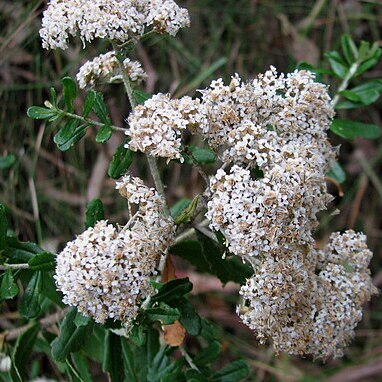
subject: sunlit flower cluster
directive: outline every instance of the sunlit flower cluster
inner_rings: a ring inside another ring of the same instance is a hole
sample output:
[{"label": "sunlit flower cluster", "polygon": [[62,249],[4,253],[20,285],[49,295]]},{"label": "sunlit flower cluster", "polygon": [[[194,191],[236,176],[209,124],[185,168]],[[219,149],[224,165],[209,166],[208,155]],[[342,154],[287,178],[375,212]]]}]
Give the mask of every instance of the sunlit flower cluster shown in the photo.
[{"label": "sunlit flower cluster", "polygon": [[43,41],[43,48],[52,49],[58,48],[67,49],[69,37],[79,35],[84,44],[98,38],[124,42],[131,38],[138,38],[143,35],[147,26],[159,33],[167,33],[174,36],[179,29],[188,26],[190,21],[187,10],[179,7],[173,0],[50,0],[48,7],[44,12],[40,34]]},{"label": "sunlit flower cluster", "polygon": [[[107,83],[121,81],[122,79],[122,75],[118,61],[114,51],[112,51],[105,54],[102,54],[90,61],[88,61],[81,66],[76,77],[80,88],[84,88],[88,86],[92,87],[100,83]],[[128,58],[126,58],[122,63],[124,70],[131,82],[135,82],[139,83],[147,78],[147,75],[138,61],[133,61]]]},{"label": "sunlit flower cluster", "polygon": [[335,233],[326,247],[318,253],[313,249],[309,254],[297,246],[294,252],[280,254],[275,258],[269,257],[256,268],[254,274],[240,290],[243,300],[242,304],[238,306],[238,313],[245,324],[255,331],[261,343],[270,337],[276,351],[283,351],[293,354],[309,354],[317,358],[339,357],[343,355],[343,351],[354,335],[354,329],[362,317],[362,305],[369,300],[372,294],[376,293],[376,289],[372,284],[368,267],[371,253],[367,248],[364,234],[357,234],[353,231],[348,231],[343,234]]},{"label": "sunlit flower cluster", "polygon": [[57,287],[64,295],[63,302],[69,305],[76,306],[79,312],[94,319],[97,323],[104,323],[108,318],[122,321],[127,327],[137,315],[141,302],[153,292],[149,281],[157,272],[157,267],[161,254],[166,251],[173,238],[174,226],[171,218],[162,216],[163,204],[159,196],[154,190],[144,186],[142,181],[137,178],[125,177],[117,185],[121,194],[128,199],[129,203],[138,204],[138,210],[125,227],[119,229],[110,224],[105,220],[98,221],[95,226],[87,229],[74,240],[68,243],[64,249],[57,257],[57,263],[55,279]]},{"label": "sunlit flower cluster", "polygon": [[169,95],[159,93],[150,98],[142,105],[137,106],[128,118],[129,128],[126,133],[131,139],[127,146],[134,151],[140,151],[148,154],[154,156],[164,157],[168,159],[180,159],[182,162],[181,149],[182,144],[181,139],[182,131],[200,122],[199,106],[200,102],[189,97],[184,97],[179,100],[175,99],[171,100]]}]

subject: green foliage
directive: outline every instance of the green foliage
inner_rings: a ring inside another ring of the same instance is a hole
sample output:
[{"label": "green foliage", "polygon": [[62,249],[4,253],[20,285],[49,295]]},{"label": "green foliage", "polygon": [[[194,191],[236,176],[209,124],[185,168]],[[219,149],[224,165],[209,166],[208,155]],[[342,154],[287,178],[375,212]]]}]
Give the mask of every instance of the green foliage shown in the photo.
[{"label": "green foliage", "polygon": [[137,104],[144,104],[144,102],[152,97],[152,94],[147,93],[139,90],[134,90],[133,93],[133,95]]},{"label": "green foliage", "polygon": [[340,136],[344,138],[351,139],[351,140],[358,137],[362,137],[370,139],[378,139],[381,135],[381,129],[377,125],[364,123],[341,119],[337,118],[333,120],[331,127],[331,131]]},{"label": "green foliage", "polygon": [[[54,136],[54,141],[60,151],[67,151],[83,138],[86,134],[86,130],[91,127],[96,127],[98,130],[96,137],[96,142],[103,143],[110,139],[112,135],[112,123],[107,106],[104,101],[103,94],[92,90],[86,93],[81,115],[74,114],[74,102],[77,96],[77,86],[75,82],[72,78],[67,76],[62,79],[64,104],[63,108],[60,107],[60,102],[58,101],[56,91],[52,88],[50,92],[51,100],[45,102],[45,107],[36,106],[32,106],[28,109],[27,114],[31,119],[45,119],[49,122],[58,121],[58,125],[63,125]],[[92,111],[100,121],[97,121],[87,118]],[[60,121],[64,119],[64,124]]]},{"label": "green foliage", "polygon": [[240,260],[233,256],[230,258],[223,258],[227,250],[223,246],[200,233],[198,235],[199,241],[185,241],[171,247],[171,253],[180,257],[188,261],[196,267],[199,272],[205,272],[216,276],[224,283],[231,281],[241,284],[245,283],[245,279],[251,276],[253,272],[252,268],[248,265],[242,263]]},{"label": "green foliage", "polygon": [[1,280],[0,291],[0,303],[4,300],[11,299],[18,295],[19,291],[19,289],[15,281],[13,274],[11,270],[6,270],[2,276]]},{"label": "green foliage", "polygon": [[28,369],[28,361],[30,357],[39,332],[40,328],[39,324],[34,324],[22,334],[18,338],[11,357],[12,361],[10,373],[11,380],[14,382],[22,382],[26,380]]},{"label": "green foliage", "polygon": [[122,366],[124,361],[123,357],[122,346],[123,337],[118,336],[108,330],[105,337],[104,348],[103,371],[108,373],[111,381],[124,381],[125,377],[124,369]]},{"label": "green foliage", "polygon": [[41,301],[42,283],[42,275],[41,271],[36,271],[32,276],[27,286],[20,302],[19,310],[21,315],[29,319],[34,319],[40,314],[41,310],[41,306],[40,301]]},{"label": "green foliage", "polygon": [[[214,153],[208,148],[202,148],[195,146],[190,146],[187,148],[195,161],[202,165],[205,164],[214,164],[216,161],[216,157]],[[189,154],[186,153],[182,155],[185,159],[186,163],[191,164],[193,164],[193,160],[190,158]]]},{"label": "green foliage", "polygon": [[[174,217],[174,223],[177,225],[188,222],[191,220],[194,215],[196,209],[199,201],[199,195],[197,195],[191,202]],[[178,210],[180,209],[178,205]],[[185,204],[183,201],[183,205]]]},{"label": "green foliage", "polygon": [[86,228],[92,227],[95,225],[97,221],[104,219],[104,209],[102,201],[99,199],[94,199],[88,203],[86,211],[86,215],[85,224]]},{"label": "green foliage", "polygon": [[152,302],[163,302],[170,303],[175,301],[189,293],[192,289],[192,284],[187,277],[183,279],[175,279],[170,281],[165,284],[158,287],[157,289],[158,291],[151,299]]},{"label": "green foliage", "polygon": [[170,212],[171,216],[175,219],[183,211],[190,205],[191,201],[189,198],[182,198],[174,205],[170,208]]},{"label": "green foliage", "polygon": [[113,179],[118,179],[126,173],[133,161],[133,152],[127,148],[124,148],[127,142],[123,142],[117,149],[109,165],[108,171],[108,175]]},{"label": "green foliage", "polygon": [[73,119],[66,123],[64,127],[60,129],[53,139],[60,151],[67,151],[83,138],[86,133],[86,129],[90,126],[85,124],[80,124],[80,121],[76,119]]},{"label": "green foliage", "polygon": [[74,111],[74,107],[73,103],[77,95],[77,86],[75,81],[70,77],[64,77],[62,80],[63,89],[63,93],[66,106],[69,112],[71,113]]},{"label": "green foliage", "polygon": [[80,350],[86,341],[87,337],[91,335],[93,328],[93,323],[90,319],[84,318],[79,314],[75,308],[72,308],[65,317],[60,327],[60,335],[51,343],[52,355],[55,360],[60,362],[64,362],[70,354],[70,353],[75,352]]}]

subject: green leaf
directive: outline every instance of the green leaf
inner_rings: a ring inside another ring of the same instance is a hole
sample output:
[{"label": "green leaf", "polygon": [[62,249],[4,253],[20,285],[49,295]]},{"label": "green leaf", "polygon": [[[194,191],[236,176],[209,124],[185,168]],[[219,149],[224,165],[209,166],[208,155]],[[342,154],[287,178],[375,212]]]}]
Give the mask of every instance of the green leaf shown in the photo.
[{"label": "green leaf", "polygon": [[179,311],[181,316],[179,320],[182,325],[190,335],[196,336],[200,334],[202,329],[202,324],[200,316],[197,313],[195,309],[190,302],[186,298],[181,300],[177,301],[176,306]]},{"label": "green leaf", "polygon": [[124,147],[126,142],[118,147],[113,157],[108,169],[108,175],[113,179],[117,179],[126,173],[128,169],[132,163],[133,159],[133,152],[127,148]]},{"label": "green leaf", "polygon": [[223,255],[227,249],[219,244],[200,233],[198,233],[199,242],[193,241],[185,241],[177,244],[171,247],[171,253],[180,257],[188,261],[196,267],[199,272],[205,272],[217,276],[224,284],[231,280],[242,285],[245,281],[249,277],[254,273],[252,269],[249,265],[243,264],[241,260],[233,256],[230,258],[223,258]]},{"label": "green leaf", "polygon": [[83,125],[77,126],[79,125],[79,121],[75,119],[72,119],[62,128],[59,131],[54,137],[54,141],[59,149],[62,151],[66,151],[72,147],[76,143],[84,137],[86,133],[86,129],[90,126],[88,125]]},{"label": "green leaf", "polygon": [[122,337],[118,336],[108,330],[105,337],[104,350],[104,356],[102,368],[104,372],[107,372],[109,376],[111,381],[124,381],[125,377],[124,369],[122,365],[124,361],[123,356],[121,341]]},{"label": "green leaf", "polygon": [[31,270],[40,271],[50,271],[55,269],[55,255],[51,253],[47,252],[44,252],[37,254],[28,261]]},{"label": "green leaf", "polygon": [[75,322],[77,312],[75,307],[68,312],[63,321],[60,328],[60,335],[52,342],[51,347],[52,351],[52,355],[55,360],[59,362],[64,362],[71,352],[75,352],[80,350],[88,337],[91,335],[93,328],[93,322],[91,321],[86,325],[77,326]]},{"label": "green leaf", "polygon": [[207,340],[209,342],[216,340],[216,331],[215,327],[212,323],[205,319],[201,318],[202,329],[200,335],[201,336]]},{"label": "green leaf", "polygon": [[33,119],[49,119],[57,115],[57,111],[53,109],[46,108],[37,106],[33,106],[28,108],[27,113],[28,117],[32,118]]},{"label": "green leaf", "polygon": [[8,226],[6,210],[5,206],[1,203],[0,204],[0,251],[6,248],[7,244],[6,240],[7,238],[7,230]]},{"label": "green leaf", "polygon": [[328,173],[327,172],[327,176],[334,179],[339,183],[341,184],[342,183],[346,180],[346,174],[342,167],[341,166],[337,161],[333,161],[331,165],[331,167]]},{"label": "green leaf", "polygon": [[[203,164],[211,164],[215,163],[216,159],[215,155],[210,149],[206,148],[202,148],[195,146],[189,146],[188,148],[192,154],[192,155],[197,162],[202,165]],[[184,156],[185,157],[188,164],[192,164],[193,162],[188,156],[186,153]]]},{"label": "green leaf", "polygon": [[96,97],[96,92],[92,90],[91,90],[86,94],[83,107],[82,115],[84,118],[88,117],[89,114],[93,107]]},{"label": "green leaf", "polygon": [[177,216],[174,220],[174,223],[177,225],[190,221],[194,215],[199,199],[199,195],[197,195],[187,207],[180,213]]},{"label": "green leaf", "polygon": [[181,279],[177,279],[171,280],[158,288],[157,294],[151,297],[151,302],[164,302],[168,304],[175,300],[177,300],[181,298],[192,290],[193,285],[188,278],[183,278]]},{"label": "green leaf", "polygon": [[212,379],[215,382],[237,382],[247,377],[249,373],[249,369],[247,363],[241,360],[239,360],[231,363],[223,369],[216,373],[214,375]]},{"label": "green leaf", "polygon": [[375,139],[380,137],[381,133],[381,129],[376,125],[372,124],[368,124],[360,122],[357,122],[349,120],[338,119],[334,119],[331,126],[331,131],[337,135],[341,136],[341,137],[349,139],[353,139],[357,137],[362,137],[370,139]]},{"label": "green leaf", "polygon": [[159,351],[155,356],[148,370],[147,377],[147,382],[162,382],[164,377],[169,374],[176,378],[171,381],[176,381],[177,379],[176,375],[180,370],[183,361],[181,360],[172,363],[168,356],[165,354],[168,350],[168,346],[162,346]]},{"label": "green leaf", "polygon": [[129,339],[137,346],[142,346],[144,343],[146,339],[146,334],[144,326],[141,324],[139,323],[135,325],[134,326],[129,334]]},{"label": "green leaf", "polygon": [[135,382],[139,382],[136,373],[135,356],[127,341],[122,341],[122,347],[123,361],[128,379],[128,381]]},{"label": "green leaf", "polygon": [[111,138],[112,134],[112,129],[110,125],[106,124],[105,125],[101,127],[101,128],[97,133],[96,138],[95,138],[97,143],[103,143],[107,141]]},{"label": "green leaf", "polygon": [[102,201],[99,199],[94,199],[88,203],[86,211],[86,217],[85,224],[86,228],[93,227],[95,225],[97,221],[105,219],[104,218],[104,210]]},{"label": "green leaf", "polygon": [[6,270],[3,275],[2,277],[0,289],[0,301],[11,299],[18,295],[19,291],[19,289],[14,279],[13,274],[11,270]]},{"label": "green leaf", "polygon": [[16,162],[16,156],[12,154],[2,157],[0,157],[0,170],[3,170],[8,169],[13,166]]},{"label": "green leaf", "polygon": [[7,262],[12,263],[27,263],[36,254],[44,252],[44,250],[34,243],[30,242],[23,242],[19,241],[16,237],[8,236],[4,239],[6,239],[6,248],[4,252],[6,258],[8,259]]},{"label": "green leaf", "polygon": [[12,381],[19,381],[18,375],[20,376],[22,381],[27,380],[27,373],[29,370],[28,365],[28,361],[32,353],[32,351],[40,329],[40,324],[35,324],[26,331],[18,337],[15,347],[12,354],[12,370],[11,371]]},{"label": "green leaf", "polygon": [[78,371],[76,369],[71,363],[68,358],[65,363],[67,367],[67,372],[69,373],[70,379],[71,382],[85,382],[82,378]]},{"label": "green leaf", "polygon": [[71,77],[67,76],[62,79],[63,91],[65,102],[69,112],[71,113],[74,111],[74,107],[73,102],[77,95],[77,87],[76,83]]},{"label": "green leaf", "polygon": [[342,51],[346,60],[349,65],[357,61],[358,57],[358,50],[354,42],[350,36],[347,34],[345,34],[341,36],[341,45]]},{"label": "green leaf", "polygon": [[103,94],[98,92],[95,92],[95,97],[93,105],[93,111],[100,120],[105,124],[111,124],[111,121],[109,115],[108,109],[104,101]]},{"label": "green leaf", "polygon": [[371,104],[375,102],[379,97],[382,92],[382,80],[373,80],[363,83],[363,84],[352,89],[343,91],[340,94],[351,101],[357,103],[359,103],[358,107],[366,106]]},{"label": "green leaf", "polygon": [[166,304],[162,302],[163,303],[160,303],[158,307],[150,308],[146,310],[147,318],[148,316],[149,320],[153,322],[158,321],[163,325],[169,325],[173,323],[180,318],[180,313],[178,309],[174,308],[172,308]]},{"label": "green leaf", "polygon": [[133,95],[137,104],[145,104],[143,103],[152,97],[152,94],[148,93],[138,90],[134,90],[133,93]]},{"label": "green leaf", "polygon": [[55,107],[57,107],[57,93],[54,87],[51,87],[50,90],[50,97],[51,95],[50,103]]},{"label": "green leaf", "polygon": [[349,69],[347,64],[342,58],[338,52],[334,51],[330,52],[325,53],[325,56],[328,60],[334,72],[338,77],[343,78],[345,77]]},{"label": "green leaf", "polygon": [[42,294],[57,305],[63,307],[64,305],[62,301],[62,296],[60,292],[59,293],[57,289],[54,281],[52,272],[43,272],[42,275]]},{"label": "green leaf", "polygon": [[170,213],[173,218],[176,218],[184,209],[188,207],[191,202],[192,201],[188,198],[182,198],[174,205],[170,208]]},{"label": "green leaf", "polygon": [[27,318],[31,319],[35,318],[39,315],[41,311],[40,300],[40,296],[42,288],[42,276],[40,271],[36,271],[32,276],[26,288],[23,296],[20,303],[19,310],[21,315]]},{"label": "green leaf", "polygon": [[219,355],[221,351],[221,344],[217,341],[216,340],[212,342],[207,347],[198,352],[198,353],[194,358],[193,360],[195,364],[199,367],[213,362]]}]

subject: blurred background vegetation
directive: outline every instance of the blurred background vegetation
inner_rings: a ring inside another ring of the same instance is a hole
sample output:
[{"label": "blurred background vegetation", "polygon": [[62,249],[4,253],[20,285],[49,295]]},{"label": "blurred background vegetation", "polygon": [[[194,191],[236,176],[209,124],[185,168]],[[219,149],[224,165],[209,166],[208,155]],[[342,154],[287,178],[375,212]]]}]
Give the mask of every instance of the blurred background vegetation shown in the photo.
[{"label": "blurred background vegetation", "polygon": [[[103,43],[96,43],[84,50],[77,40],[67,51],[46,52],[41,47],[38,31],[45,0],[0,0],[0,7],[0,156],[14,154],[17,162],[9,169],[0,171],[0,200],[10,208],[10,224],[21,239],[39,242],[45,249],[58,252],[64,243],[83,230],[84,213],[87,202],[98,196],[104,203],[107,217],[114,222],[124,222],[126,214],[124,207],[114,188],[114,182],[107,177],[107,168],[111,157],[124,137],[117,134],[105,145],[98,145],[91,136],[95,131],[88,130],[89,137],[67,152],[58,151],[52,140],[56,127],[27,118],[26,111],[30,105],[42,105],[52,86],[58,88],[63,75],[74,76],[82,63],[109,48]],[[206,87],[212,79],[222,77],[227,81],[236,71],[243,79],[249,79],[273,65],[280,71],[292,71],[301,60],[325,68],[324,52],[339,48],[341,35],[348,32],[357,43],[362,40],[382,42],[382,2],[378,0],[190,0],[178,2],[190,10],[192,23],[190,28],[182,31],[176,39],[168,37],[154,37],[142,43],[134,54],[143,64],[150,77],[143,90],[150,92],[170,92],[176,97],[197,94],[196,89]],[[248,381],[382,381],[382,301],[377,296],[365,310],[363,323],[358,326],[355,338],[343,359],[324,363],[283,355],[274,356],[271,347],[259,345],[251,331],[241,324],[234,311],[237,286],[229,285],[223,289],[218,279],[196,274],[186,265],[175,260],[178,276],[189,276],[195,285],[193,300],[200,314],[218,323],[227,353],[248,359],[252,371]],[[382,140],[367,140],[360,138],[349,142],[332,135],[333,145],[341,145],[339,160],[346,173],[346,180],[339,188],[333,184],[329,186],[336,197],[335,205],[340,211],[339,215],[323,214],[318,239],[323,241],[331,231],[352,228],[365,231],[374,254],[371,266],[376,286],[382,287]],[[175,162],[167,166],[161,162],[172,205],[183,196],[191,198],[203,189],[203,184],[196,171],[190,167],[186,170]],[[113,85],[103,89],[115,126],[125,126],[125,119],[129,112],[122,87]],[[341,111],[340,117],[382,125],[381,100],[371,107]],[[382,78],[382,62],[366,74],[369,79]],[[146,163],[143,159],[135,161],[130,170],[134,173],[145,172]],[[12,320],[3,311],[0,320],[12,326]],[[334,91],[338,86],[337,82],[329,84]],[[213,173],[213,167],[207,167],[206,172]]]}]

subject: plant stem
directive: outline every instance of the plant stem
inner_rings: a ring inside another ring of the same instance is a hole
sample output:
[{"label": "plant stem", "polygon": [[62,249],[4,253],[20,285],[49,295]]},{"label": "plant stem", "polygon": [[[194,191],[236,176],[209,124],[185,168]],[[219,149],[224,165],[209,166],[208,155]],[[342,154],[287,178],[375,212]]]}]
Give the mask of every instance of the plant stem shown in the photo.
[{"label": "plant stem", "polygon": [[24,269],[28,269],[30,268],[29,264],[25,263],[23,264],[6,264],[0,265],[0,270],[4,271],[5,270],[15,270]]},{"label": "plant stem", "polygon": [[[150,171],[154,181],[155,186],[158,192],[161,196],[165,205],[164,212],[167,215],[169,215],[165,194],[163,182],[162,182],[157,164],[157,162],[155,158],[151,156],[146,154],[146,157],[149,165]],[[118,59],[118,64],[122,74],[122,78],[125,90],[132,108],[133,109],[138,105],[134,97],[132,88],[130,82],[129,78],[122,63]],[[120,49],[115,42],[111,42],[114,50],[120,54]]]},{"label": "plant stem", "polygon": [[[82,116],[80,116],[76,114],[70,113],[63,110],[59,110],[57,111],[61,114],[60,115],[68,117],[82,121],[84,123],[101,127],[105,126],[105,123],[100,122],[92,120],[93,119],[86,118]],[[125,132],[127,130],[124,128],[120,127],[112,125],[110,126],[112,130]]]},{"label": "plant stem", "polygon": [[184,348],[183,346],[179,346],[179,349],[181,353],[191,368],[195,370],[199,371],[198,367],[193,363],[193,361],[190,356]]},{"label": "plant stem", "polygon": [[342,82],[337,90],[336,94],[332,101],[332,105],[334,109],[339,100],[341,95],[339,93],[347,89],[348,86],[351,79],[355,74],[358,69],[360,63],[356,62],[351,65],[351,66],[345,77],[344,77]]}]

